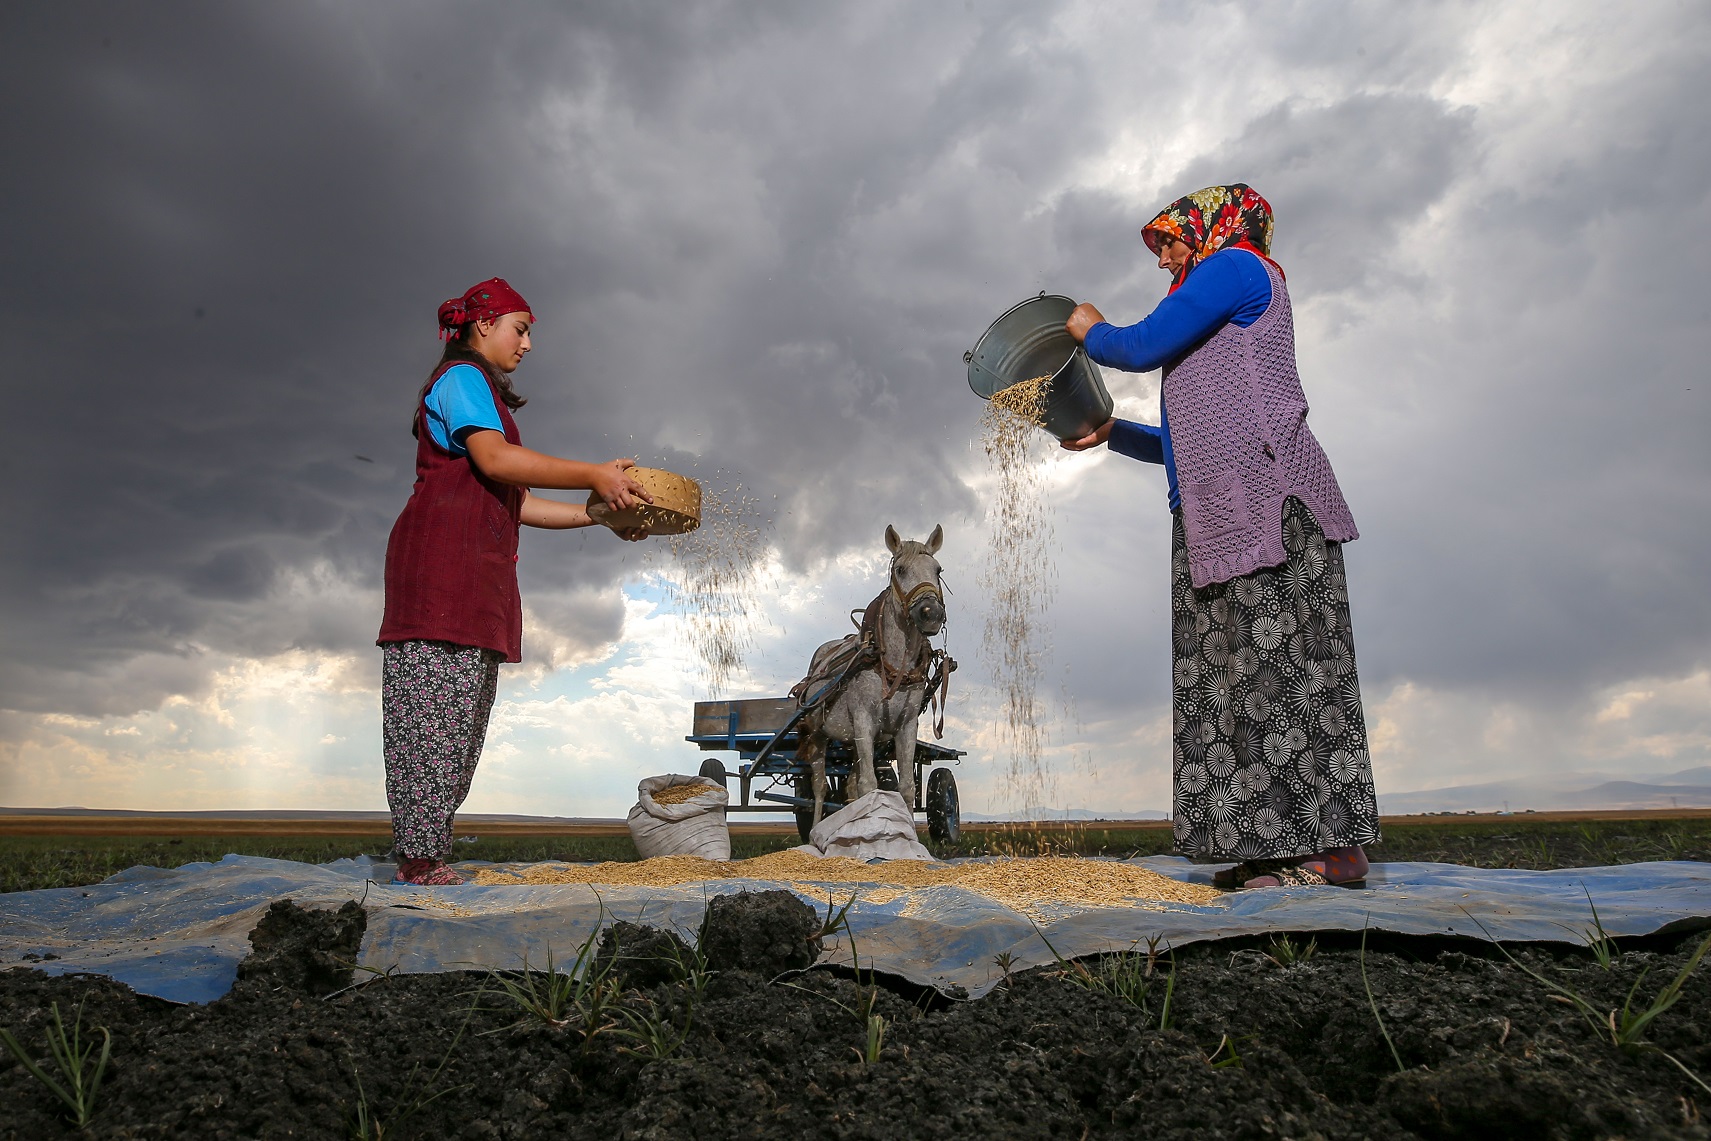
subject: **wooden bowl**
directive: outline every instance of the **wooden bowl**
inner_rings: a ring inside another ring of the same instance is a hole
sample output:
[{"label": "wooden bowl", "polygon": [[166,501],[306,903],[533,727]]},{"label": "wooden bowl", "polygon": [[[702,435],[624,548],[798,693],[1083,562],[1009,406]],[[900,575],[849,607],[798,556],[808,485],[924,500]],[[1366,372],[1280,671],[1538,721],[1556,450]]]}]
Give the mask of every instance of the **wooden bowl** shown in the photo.
[{"label": "wooden bowl", "polygon": [[598,494],[591,493],[587,502],[591,509],[600,504],[599,510],[590,512],[599,522],[615,530],[641,527],[656,535],[674,535],[694,531],[700,524],[702,495],[699,484],[690,478],[667,471],[637,466],[628,470],[627,474],[642,486],[654,500],[652,504],[640,503],[626,510],[615,512],[606,511]]}]

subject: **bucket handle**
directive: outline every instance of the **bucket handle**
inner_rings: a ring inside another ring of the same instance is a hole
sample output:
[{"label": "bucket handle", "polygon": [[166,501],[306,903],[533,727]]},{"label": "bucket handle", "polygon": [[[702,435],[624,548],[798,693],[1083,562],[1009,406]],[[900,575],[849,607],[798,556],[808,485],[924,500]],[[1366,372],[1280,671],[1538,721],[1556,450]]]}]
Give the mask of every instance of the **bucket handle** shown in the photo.
[{"label": "bucket handle", "polygon": [[[962,355],[962,359],[965,364],[972,363],[974,356],[974,350],[968,350]],[[1037,296],[1043,298],[1048,295],[1046,290],[1042,289]]]}]

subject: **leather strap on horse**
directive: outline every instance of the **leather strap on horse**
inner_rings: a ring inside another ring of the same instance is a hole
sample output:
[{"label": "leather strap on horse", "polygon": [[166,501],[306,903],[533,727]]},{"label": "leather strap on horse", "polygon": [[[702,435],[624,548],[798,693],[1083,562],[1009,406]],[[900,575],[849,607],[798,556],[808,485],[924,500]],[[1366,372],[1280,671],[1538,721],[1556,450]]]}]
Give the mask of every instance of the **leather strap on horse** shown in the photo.
[{"label": "leather strap on horse", "polygon": [[933,712],[932,722],[935,740],[942,739],[945,709],[948,704],[948,694],[951,674],[957,667],[957,663],[945,650],[933,650],[933,667],[923,699],[923,712],[931,705]]},{"label": "leather strap on horse", "polygon": [[942,737],[943,703],[948,695],[949,673],[955,666],[953,661],[947,670],[940,664],[949,658],[944,650],[935,649],[924,636],[914,662],[902,667],[893,665],[886,659],[883,614],[887,593],[898,599],[901,606],[925,593],[938,594],[937,586],[928,582],[918,585],[906,599],[892,586],[875,598],[864,611],[861,626],[863,644],[872,646],[876,652],[874,668],[881,674],[883,698],[890,699],[898,690],[920,686],[928,688],[923,701],[923,712],[930,702],[935,707],[935,740]]},{"label": "leather strap on horse", "polygon": [[888,594],[896,598],[906,617],[908,607],[924,593],[940,594],[936,584],[921,583],[905,596],[891,584],[860,611],[851,611],[852,620],[861,634],[850,651],[839,650],[826,660],[821,671],[801,680],[790,692],[801,704],[808,704],[815,684],[843,673],[842,684],[829,688],[812,700],[817,707],[832,702],[855,675],[870,667],[880,673],[883,698],[888,700],[901,689],[925,686],[921,712],[932,708],[935,739],[942,739],[944,712],[948,699],[950,675],[958,666],[945,650],[935,649],[924,636],[915,661],[901,668],[886,661],[883,613]]},{"label": "leather strap on horse", "polygon": [[[799,706],[813,705],[820,706],[836,698],[848,684],[849,680],[863,668],[863,659],[873,651],[864,639],[851,635],[823,661],[811,664],[810,673],[790,689],[790,696],[796,699]],[[819,686],[836,681],[821,692]]]}]

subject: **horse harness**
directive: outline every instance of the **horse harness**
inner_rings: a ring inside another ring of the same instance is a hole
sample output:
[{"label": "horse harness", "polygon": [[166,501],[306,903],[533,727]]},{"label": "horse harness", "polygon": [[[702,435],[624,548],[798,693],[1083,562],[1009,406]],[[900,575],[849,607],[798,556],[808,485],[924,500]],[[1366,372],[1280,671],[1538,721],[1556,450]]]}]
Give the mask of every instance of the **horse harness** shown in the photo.
[{"label": "horse harness", "polygon": [[[923,596],[930,595],[942,601],[942,594],[936,582],[921,582],[905,595],[893,581],[862,610],[850,612],[859,634],[847,636],[837,650],[829,655],[819,670],[813,670],[789,692],[801,704],[819,707],[832,703],[858,674],[869,669],[877,671],[882,682],[882,699],[888,700],[901,690],[925,686],[922,709],[932,708],[935,739],[941,739],[951,673],[958,665],[946,650],[935,648],[924,635],[914,661],[900,667],[886,660],[884,608],[888,595],[896,599],[906,621],[911,607]],[[837,679],[811,699],[812,686],[830,679]]]}]

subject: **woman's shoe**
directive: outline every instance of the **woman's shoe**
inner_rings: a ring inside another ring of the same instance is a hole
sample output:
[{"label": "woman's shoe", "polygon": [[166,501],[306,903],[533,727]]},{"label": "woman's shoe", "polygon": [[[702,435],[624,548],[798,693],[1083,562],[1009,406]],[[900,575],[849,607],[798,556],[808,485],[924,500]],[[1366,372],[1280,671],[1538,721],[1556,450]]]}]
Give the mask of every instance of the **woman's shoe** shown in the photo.
[{"label": "woman's shoe", "polygon": [[442,860],[426,858],[402,859],[398,865],[393,882],[418,886],[462,886],[466,881]]},{"label": "woman's shoe", "polygon": [[1212,882],[1215,887],[1228,891],[1289,886],[1327,886],[1331,881],[1314,870],[1300,866],[1300,858],[1283,860],[1249,860],[1215,873]]}]

